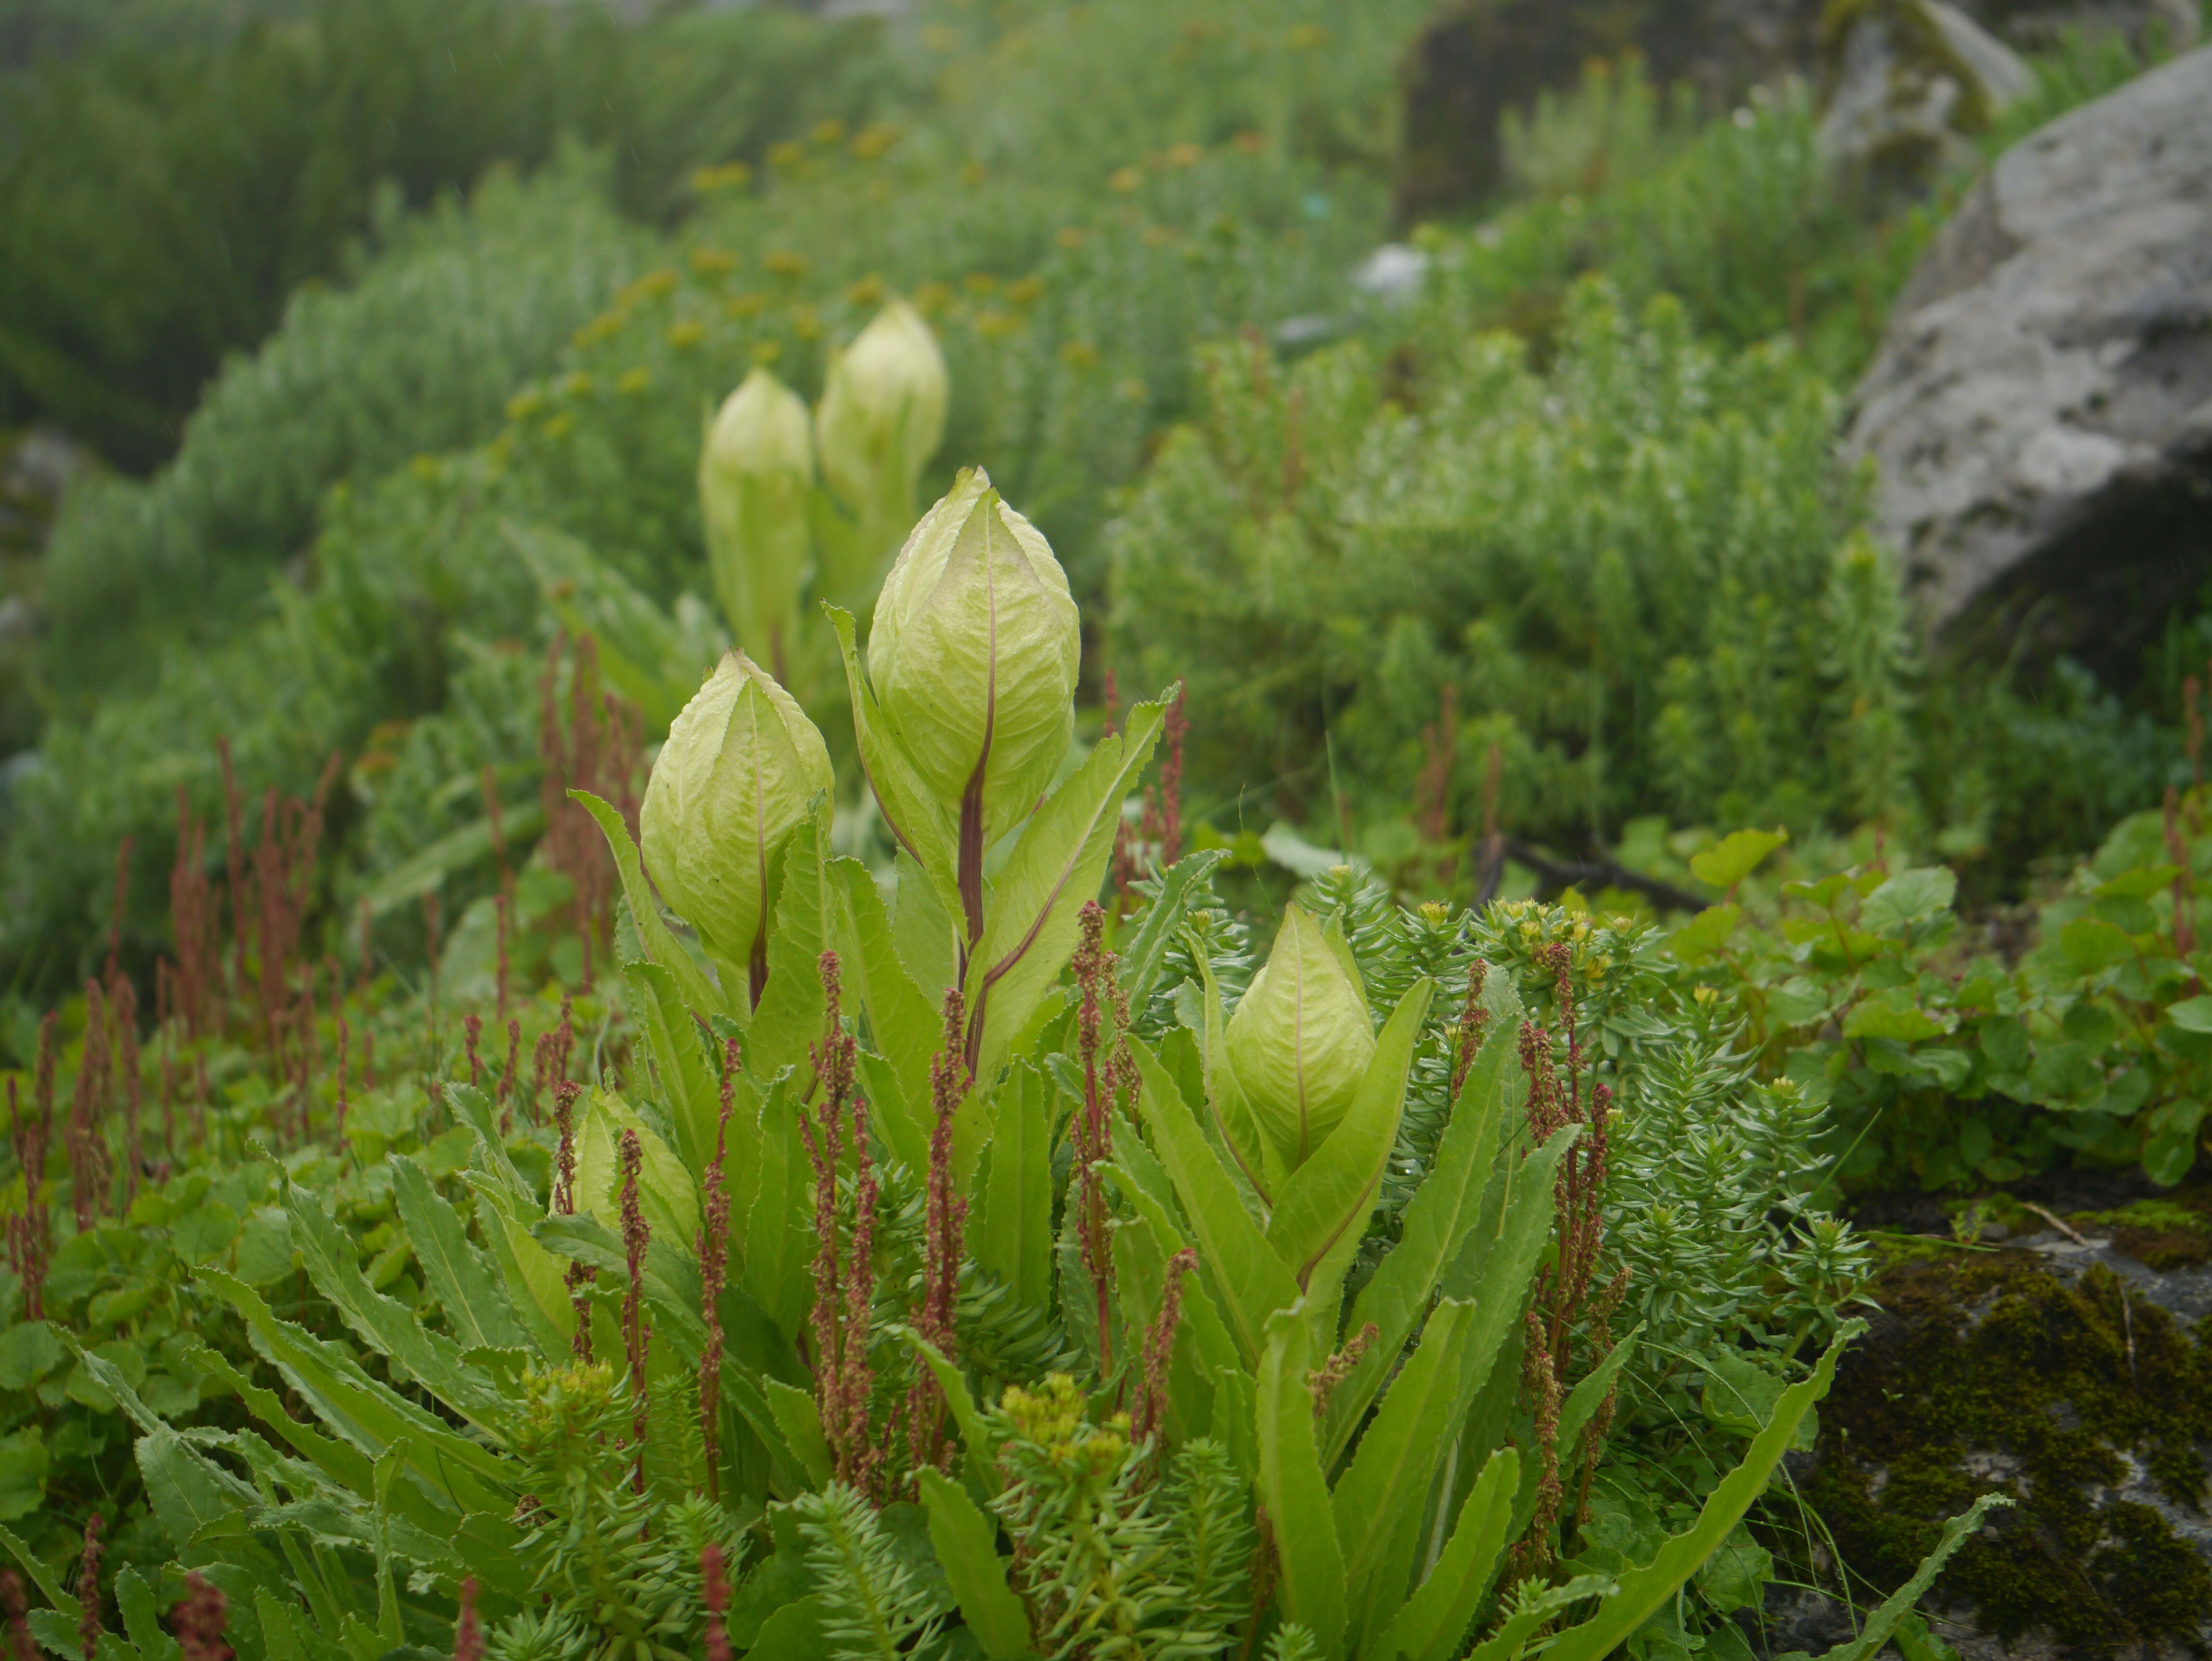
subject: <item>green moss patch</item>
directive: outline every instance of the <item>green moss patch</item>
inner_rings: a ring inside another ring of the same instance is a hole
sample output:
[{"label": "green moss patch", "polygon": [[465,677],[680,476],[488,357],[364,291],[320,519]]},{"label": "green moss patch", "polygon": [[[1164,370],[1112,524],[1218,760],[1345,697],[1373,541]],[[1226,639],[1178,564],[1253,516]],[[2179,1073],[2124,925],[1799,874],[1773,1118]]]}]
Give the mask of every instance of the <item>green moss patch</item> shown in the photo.
[{"label": "green moss patch", "polygon": [[1953,1561],[1938,1595],[1970,1608],[1978,1628],[2008,1644],[2032,1632],[2048,1633],[2068,1655],[2102,1658],[2161,1642],[2206,1655],[2199,1625],[2212,1610],[2212,1571],[2160,1508],[2203,1509],[2209,1495],[2200,1443],[2212,1442],[2212,1322],[2192,1333],[2100,1267],[2069,1282],[2027,1254],[2006,1250],[1894,1262],[1878,1276],[1874,1293],[1887,1314],[1838,1376],[1828,1405],[1810,1496],[1832,1530],[1843,1561],[1887,1588],[1903,1581],[1936,1539],[1942,1522],[1992,1489],[2015,1498]]},{"label": "green moss patch", "polygon": [[2114,1249],[2160,1273],[2212,1262],[2212,1189],[2196,1185],[2156,1199],[2146,1199],[2113,1211],[2075,1214],[2069,1220],[2078,1228],[2094,1227],[2108,1231]]}]

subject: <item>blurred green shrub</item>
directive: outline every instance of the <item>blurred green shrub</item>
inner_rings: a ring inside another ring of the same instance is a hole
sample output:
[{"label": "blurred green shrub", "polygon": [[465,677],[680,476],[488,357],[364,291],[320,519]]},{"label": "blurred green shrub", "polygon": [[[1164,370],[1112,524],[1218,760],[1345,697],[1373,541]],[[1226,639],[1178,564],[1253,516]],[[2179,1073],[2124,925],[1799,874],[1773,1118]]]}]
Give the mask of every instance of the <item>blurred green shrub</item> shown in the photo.
[{"label": "blurred green shrub", "polygon": [[169,453],[222,356],[268,333],[298,283],[338,271],[347,243],[370,226],[376,188],[389,180],[413,206],[473,181],[495,161],[532,166],[550,157],[563,133],[602,144],[617,158],[619,198],[635,211],[666,213],[694,167],[751,153],[811,118],[863,116],[876,82],[854,67],[875,50],[873,27],[840,27],[769,8],[701,14],[633,28],[599,5],[553,8],[502,0],[347,0],[217,37],[139,42],[122,35],[0,83],[0,419],[53,418],[123,466],[143,470]]},{"label": "blurred green shrub", "polygon": [[1291,819],[1330,824],[1340,789],[1359,818],[1402,812],[1405,780],[1432,764],[1438,727],[1451,733],[1446,817],[1478,824],[1486,750],[1501,747],[1504,822],[1517,830],[1579,842],[1656,804],[1719,821],[1859,819],[1902,812],[1911,799],[1887,729],[1903,697],[1894,581],[1858,528],[1860,487],[1832,460],[1832,399],[1824,382],[1784,349],[1728,353],[1697,343],[1680,305],[1661,299],[1633,319],[1608,288],[1589,283],[1571,293],[1553,363],[1538,372],[1518,342],[1498,335],[1437,338],[1410,377],[1355,343],[1316,354],[1285,371],[1249,345],[1210,351],[1205,417],[1170,436],[1115,535],[1113,649],[1139,684],[1185,676],[1194,713],[1194,770],[1221,801],[1248,788]]}]

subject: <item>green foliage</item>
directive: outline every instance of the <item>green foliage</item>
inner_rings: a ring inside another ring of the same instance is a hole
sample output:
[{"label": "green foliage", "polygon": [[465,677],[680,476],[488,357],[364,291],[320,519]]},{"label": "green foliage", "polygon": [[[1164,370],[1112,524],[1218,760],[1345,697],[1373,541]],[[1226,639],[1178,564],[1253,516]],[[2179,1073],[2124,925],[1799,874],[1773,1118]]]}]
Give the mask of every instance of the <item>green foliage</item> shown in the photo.
[{"label": "green foliage", "polygon": [[1577,289],[1548,373],[1501,337],[1437,338],[1407,386],[1356,344],[1319,353],[1284,371],[1248,347],[1209,354],[1207,418],[1173,435],[1116,532],[1115,640],[1147,677],[1180,672],[1201,710],[1198,770],[1226,798],[1245,787],[1271,794],[1286,816],[1328,820],[1336,790],[1362,824],[1399,805],[1448,693],[1457,709],[1447,818],[1477,822],[1486,747],[1503,751],[1502,822],[1570,840],[1669,800],[1722,823],[1859,815],[1872,791],[1906,806],[1899,781],[1865,761],[1898,699],[1894,615],[1853,597],[1884,568],[1856,534],[1859,490],[1829,459],[1833,405],[1821,382],[1784,350],[1720,353],[1695,341],[1680,307],[1658,301],[1633,323],[1604,288]]},{"label": "green foliage", "polygon": [[562,13],[495,0],[439,6],[416,0],[292,7],[297,16],[154,45],[120,36],[12,79],[0,100],[0,406],[16,419],[43,411],[127,466],[145,467],[173,450],[180,427],[223,355],[266,334],[298,283],[341,270],[347,242],[369,228],[379,183],[388,180],[418,207],[502,161],[532,167],[549,158],[563,133],[604,144],[622,159],[625,203],[665,214],[695,166],[751,154],[810,118],[860,116],[870,100],[849,67],[872,46],[870,31],[839,30],[771,11],[685,19],[635,30],[596,5]]}]

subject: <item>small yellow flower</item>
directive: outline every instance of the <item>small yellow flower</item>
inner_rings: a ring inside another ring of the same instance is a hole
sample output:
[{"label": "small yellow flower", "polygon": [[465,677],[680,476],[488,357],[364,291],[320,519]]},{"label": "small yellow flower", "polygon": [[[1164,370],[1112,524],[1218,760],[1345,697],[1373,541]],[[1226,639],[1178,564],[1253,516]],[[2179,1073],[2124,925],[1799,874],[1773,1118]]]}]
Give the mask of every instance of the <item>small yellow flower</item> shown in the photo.
[{"label": "small yellow flower", "polygon": [[641,366],[625,370],[618,378],[616,383],[617,390],[624,395],[634,396],[643,393],[649,388],[651,378],[649,372]]},{"label": "small yellow flower", "polygon": [[802,256],[789,250],[770,250],[763,258],[763,265],[765,270],[775,276],[789,278],[803,277],[809,269],[808,261]]},{"label": "small yellow flower", "polygon": [[1286,43],[1293,51],[1313,51],[1327,44],[1330,37],[1328,29],[1322,26],[1310,23],[1297,26],[1290,30],[1286,37]]},{"label": "small yellow flower", "polygon": [[690,186],[696,193],[705,195],[740,187],[750,180],[752,170],[750,165],[740,159],[722,164],[698,167],[690,176]]},{"label": "small yellow flower", "polygon": [[802,341],[811,341],[820,338],[823,332],[823,328],[814,307],[801,305],[793,307],[792,313],[792,328],[795,336]]},{"label": "small yellow flower", "polygon": [[959,49],[961,38],[957,31],[942,24],[933,24],[921,30],[921,40],[926,50],[937,54],[949,54]]},{"label": "small yellow flower", "polygon": [[926,315],[938,315],[953,304],[956,297],[955,293],[950,285],[940,281],[933,281],[924,284],[915,293],[913,304]]},{"label": "small yellow flower", "polygon": [[816,123],[811,132],[812,142],[817,146],[826,148],[835,146],[842,142],[845,135],[845,125],[841,119],[827,119]]},{"label": "small yellow flower", "polygon": [[1132,376],[1125,379],[1119,384],[1118,392],[1125,400],[1133,403],[1144,402],[1149,396],[1149,388],[1142,379]]},{"label": "small yellow flower", "polygon": [[1111,174],[1108,181],[1109,187],[1115,192],[1125,194],[1133,192],[1140,187],[1143,182],[1143,174],[1136,167],[1123,167]]},{"label": "small yellow flower", "polygon": [[1265,133],[1256,130],[1249,130],[1237,134],[1232,142],[1234,148],[1245,154],[1256,155],[1264,152],[1267,147],[1267,138]]},{"label": "small yellow flower", "polygon": [[958,176],[962,186],[971,189],[980,186],[988,177],[986,170],[979,161],[972,160],[963,166]]},{"label": "small yellow flower", "polygon": [[978,295],[988,295],[996,291],[1000,285],[1000,278],[988,271],[978,271],[969,272],[962,281],[969,291]]},{"label": "small yellow flower", "polygon": [[1072,368],[1085,370],[1094,368],[1099,364],[1100,356],[1095,346],[1083,340],[1068,340],[1060,347],[1060,358]]},{"label": "small yellow flower", "polygon": [[679,350],[690,349],[699,344],[706,336],[703,326],[696,320],[687,319],[678,321],[671,326],[666,333],[666,339],[671,347]]},{"label": "small yellow flower", "polygon": [[1072,251],[1082,247],[1087,239],[1087,232],[1080,227],[1068,226],[1059,228],[1054,234],[1054,240],[1060,247]]},{"label": "small yellow flower", "polygon": [[1197,165],[1203,159],[1203,149],[1195,143],[1183,142],[1172,146],[1163,153],[1162,160],[1166,167],[1186,168]]},{"label": "small yellow flower", "polygon": [[508,420],[518,423],[527,419],[544,406],[544,394],[538,389],[533,387],[526,389],[512,397],[506,405],[505,412]]},{"label": "small yellow flower", "polygon": [[581,398],[590,395],[594,389],[594,379],[587,371],[574,371],[563,377],[560,386],[562,395],[570,398]]},{"label": "small yellow flower", "polygon": [[872,307],[881,304],[885,294],[885,285],[880,275],[870,274],[848,285],[845,291],[845,298],[848,303],[857,307]]},{"label": "small yellow flower", "polygon": [[680,279],[677,271],[668,267],[659,267],[646,273],[619,291],[615,297],[617,307],[628,306],[642,298],[665,296],[678,288]]},{"label": "small yellow flower", "polygon": [[769,303],[769,296],[756,291],[745,291],[728,296],[723,303],[725,311],[732,317],[743,319],[756,316],[766,309]]},{"label": "small yellow flower", "polygon": [[738,269],[740,263],[738,256],[728,251],[713,248],[698,248],[690,252],[690,263],[694,271],[703,277],[726,275]]},{"label": "small yellow flower", "polygon": [[860,161],[873,161],[888,152],[897,142],[900,136],[898,129],[890,124],[878,122],[871,125],[854,136],[849,147],[852,155]]},{"label": "small yellow flower", "polygon": [[1020,320],[1012,314],[999,308],[986,308],[976,314],[973,324],[976,332],[987,338],[1001,338],[1017,332],[1021,326]]},{"label": "small yellow flower", "polygon": [[1171,228],[1157,224],[1146,225],[1141,234],[1142,240],[1147,246],[1157,247],[1164,246],[1175,240],[1178,234]]},{"label": "small yellow flower", "polygon": [[1041,278],[1033,276],[1020,279],[1007,285],[1005,296],[1009,302],[1019,306],[1031,305],[1042,295],[1045,285]]},{"label": "small yellow flower", "polygon": [[796,141],[786,140],[772,145],[767,154],[767,161],[771,167],[787,169],[794,167],[805,160],[805,147]]},{"label": "small yellow flower", "polygon": [[574,427],[574,419],[569,412],[561,411],[544,423],[540,431],[546,439],[556,441],[565,436]]},{"label": "small yellow flower", "polygon": [[772,339],[757,341],[750,350],[754,362],[764,367],[774,364],[781,356],[782,350],[781,342]]}]

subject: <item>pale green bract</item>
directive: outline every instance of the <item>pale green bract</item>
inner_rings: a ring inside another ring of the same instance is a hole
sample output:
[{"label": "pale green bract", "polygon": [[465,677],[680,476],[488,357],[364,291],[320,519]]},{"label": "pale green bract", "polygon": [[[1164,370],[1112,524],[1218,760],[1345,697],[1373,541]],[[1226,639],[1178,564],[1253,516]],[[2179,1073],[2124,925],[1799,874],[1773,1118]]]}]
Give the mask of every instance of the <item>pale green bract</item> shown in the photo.
[{"label": "pale green bract", "polygon": [[726,654],[673,723],[648,781],[640,816],[642,859],[665,898],[695,929],[723,973],[726,989],[748,978],[756,1002],[765,975],[766,934],[781,853],[819,795],[834,794],[834,773],[823,738],[793,699],[742,651]]},{"label": "pale green bract", "polygon": [[1376,1050],[1376,1041],[1365,1001],[1317,922],[1295,904],[1290,907],[1267,962],[1254,978],[1225,1030],[1230,1067],[1259,1125],[1291,1170],[1304,1163],[1343,1120]]},{"label": "pale green bract", "polygon": [[817,444],[823,480],[854,515],[854,534],[825,544],[825,594],[839,604],[862,605],[884,559],[915,516],[915,498],[922,470],[943,441],[949,398],[949,378],[945,359],[928,326],[908,301],[893,299],[843,351],[832,354],[815,419]]},{"label": "pale green bract", "polygon": [[740,647],[782,673],[796,627],[800,587],[811,555],[806,504],[815,473],[811,424],[805,402],[768,369],[757,367],[725,401],[708,428],[699,464],[698,486],[711,573],[718,599]]},{"label": "pale green bract", "polygon": [[870,673],[878,698],[924,787],[957,819],[971,788],[977,790],[982,843],[987,845],[1032,812],[1072,741],[1080,642],[1079,618],[1063,571],[1042,533],[1002,501],[982,469],[965,470],[910,535],[881,588],[867,649]]}]

